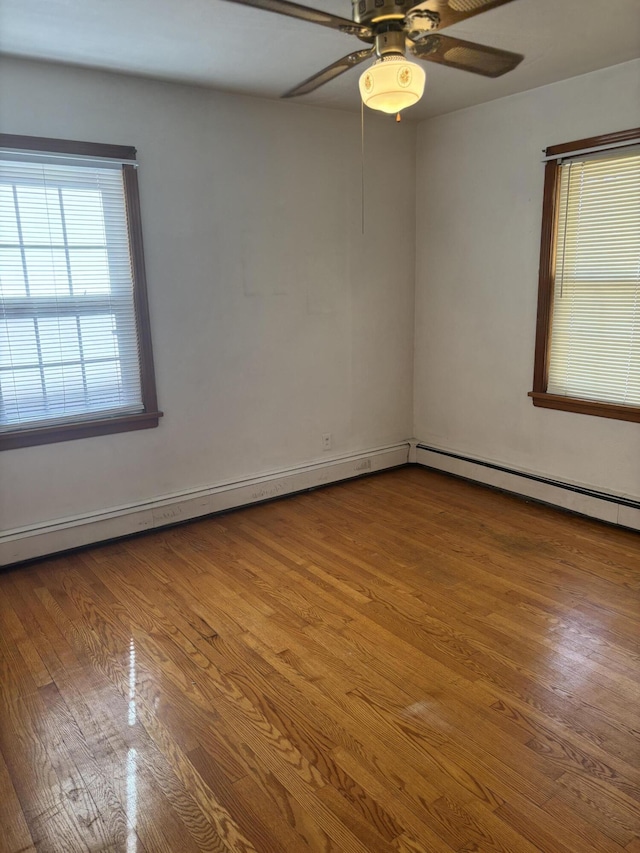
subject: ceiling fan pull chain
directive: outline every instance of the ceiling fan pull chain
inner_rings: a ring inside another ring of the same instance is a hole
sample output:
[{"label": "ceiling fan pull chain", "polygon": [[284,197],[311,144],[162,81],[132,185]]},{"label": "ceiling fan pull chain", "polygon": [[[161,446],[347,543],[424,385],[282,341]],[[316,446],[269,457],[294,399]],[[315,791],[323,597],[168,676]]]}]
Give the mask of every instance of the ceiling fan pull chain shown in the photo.
[{"label": "ceiling fan pull chain", "polygon": [[365,231],[365,173],[364,150],[364,104],[361,100],[361,224],[362,234],[364,237]]},{"label": "ceiling fan pull chain", "polygon": [[399,111],[396,116],[396,123],[399,123],[401,120],[401,115]]}]

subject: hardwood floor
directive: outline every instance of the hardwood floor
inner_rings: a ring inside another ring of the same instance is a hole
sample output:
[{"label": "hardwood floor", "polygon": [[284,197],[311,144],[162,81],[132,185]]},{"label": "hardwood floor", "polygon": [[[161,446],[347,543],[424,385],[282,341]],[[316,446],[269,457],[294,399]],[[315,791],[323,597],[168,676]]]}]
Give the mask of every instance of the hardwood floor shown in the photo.
[{"label": "hardwood floor", "polygon": [[397,853],[504,851],[511,853],[640,853],[640,537],[417,468],[406,468],[0,573],[0,851],[171,853],[250,851]]}]

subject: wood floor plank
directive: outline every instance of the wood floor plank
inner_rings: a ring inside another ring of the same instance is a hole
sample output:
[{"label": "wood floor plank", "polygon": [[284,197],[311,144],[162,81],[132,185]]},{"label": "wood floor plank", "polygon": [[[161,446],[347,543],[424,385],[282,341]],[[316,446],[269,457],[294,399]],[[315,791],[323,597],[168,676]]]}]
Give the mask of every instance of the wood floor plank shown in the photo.
[{"label": "wood floor plank", "polygon": [[74,778],[74,768],[69,766],[53,737],[47,742],[37,730],[36,725],[45,715],[35,693],[22,697],[6,697],[1,709],[0,748],[4,755],[12,780],[23,810],[24,818],[37,849],[53,853],[61,849],[72,851],[99,851],[106,844],[95,805],[86,791]]},{"label": "wood floor plank", "polygon": [[177,853],[608,853],[640,853],[640,537],[429,471],[408,467],[0,572],[0,852]]},{"label": "wood floor plank", "polygon": [[73,679],[57,685],[87,744],[126,813],[127,825],[127,845],[136,849],[133,840],[149,853],[171,853],[175,849],[192,852],[200,849],[192,839],[174,809],[170,795],[173,772],[137,719],[131,720],[129,704],[100,671],[77,670]]},{"label": "wood floor plank", "polygon": [[610,838],[622,845],[630,844],[640,833],[640,811],[637,801],[620,792],[617,788],[608,783],[590,776],[586,777],[575,772],[567,772],[559,781],[562,787],[557,796],[565,801],[574,810],[593,823]]},{"label": "wood floor plank", "polygon": [[35,851],[33,844],[33,839],[29,831],[25,817],[2,752],[0,752],[0,793],[1,813],[1,823],[0,850],[5,850],[9,853],[18,853],[18,851]]}]

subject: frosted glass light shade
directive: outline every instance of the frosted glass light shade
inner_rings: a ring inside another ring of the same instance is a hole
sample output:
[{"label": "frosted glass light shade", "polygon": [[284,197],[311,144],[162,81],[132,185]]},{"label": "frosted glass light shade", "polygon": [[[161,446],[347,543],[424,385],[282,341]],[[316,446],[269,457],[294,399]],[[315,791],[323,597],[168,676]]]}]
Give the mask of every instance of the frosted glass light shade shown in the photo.
[{"label": "frosted glass light shade", "polygon": [[423,95],[426,75],[422,67],[407,60],[402,55],[390,55],[378,60],[360,76],[359,87],[363,103],[370,108],[388,113],[395,113],[416,103]]}]

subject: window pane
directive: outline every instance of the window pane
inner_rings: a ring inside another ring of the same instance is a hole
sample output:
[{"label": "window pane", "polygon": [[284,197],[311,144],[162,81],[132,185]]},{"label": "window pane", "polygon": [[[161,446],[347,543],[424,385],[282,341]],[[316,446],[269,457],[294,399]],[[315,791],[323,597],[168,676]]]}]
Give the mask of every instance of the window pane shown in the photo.
[{"label": "window pane", "polygon": [[118,356],[118,341],[115,333],[116,327],[114,315],[83,316],[80,320],[80,324],[83,354],[85,359],[102,358],[112,358]]},{"label": "window pane", "polygon": [[23,242],[28,245],[46,245],[63,243],[63,235],[60,205],[57,188],[53,187],[18,185],[16,188],[21,229]]},{"label": "window pane", "polygon": [[65,250],[61,248],[24,248],[27,271],[27,279],[30,297],[35,298],[62,296],[69,295],[69,283]]},{"label": "window pane", "polygon": [[12,185],[0,185],[0,243],[18,244],[19,239]]},{"label": "window pane", "polygon": [[120,369],[116,361],[86,364],[86,380],[89,399],[93,406],[109,407],[113,406],[113,389],[118,388],[122,394],[122,379]]},{"label": "window pane", "polygon": [[66,361],[79,361],[81,357],[76,318],[72,317],[38,319],[38,325],[42,360],[43,364],[58,363]]},{"label": "window pane", "polygon": [[21,297],[25,297],[26,292],[23,265],[22,254],[19,248],[0,248],[0,298]]},{"label": "window pane", "polygon": [[74,295],[79,296],[89,294],[109,293],[110,289],[110,276],[108,256],[106,249],[78,249],[74,248],[69,250],[69,259]]},{"label": "window pane", "polygon": [[30,319],[7,319],[0,322],[0,368],[5,367],[27,365],[37,365],[39,361],[35,325],[34,321]]},{"label": "window pane", "polygon": [[104,245],[106,241],[102,203],[102,196],[99,191],[63,189],[62,195],[66,235],[68,244],[73,246],[82,245]]},{"label": "window pane", "polygon": [[43,393],[40,370],[32,369],[11,371],[0,371],[0,380],[1,402],[0,412],[6,421],[25,421],[37,419],[42,411],[43,401]]},{"label": "window pane", "polygon": [[81,365],[72,365],[66,364],[59,367],[43,367],[47,408],[50,415],[58,415],[68,414],[75,411],[82,411],[85,407],[85,389]]}]

